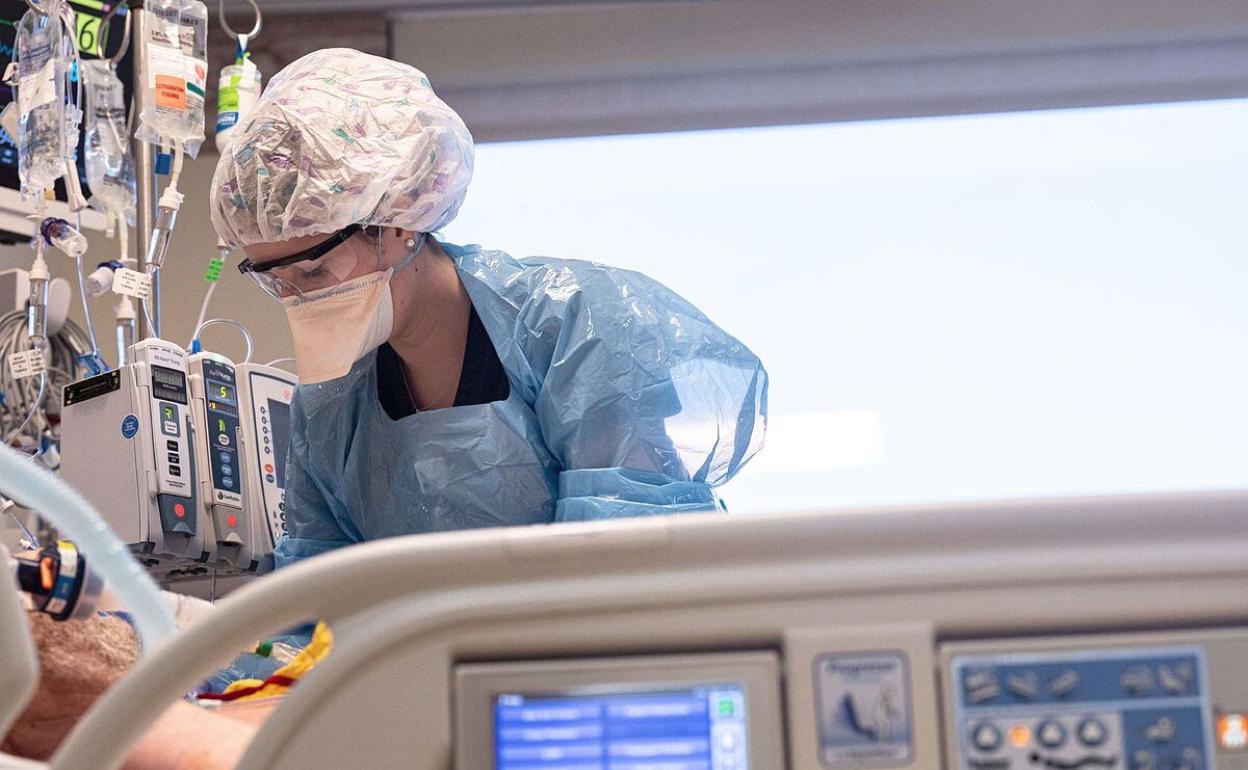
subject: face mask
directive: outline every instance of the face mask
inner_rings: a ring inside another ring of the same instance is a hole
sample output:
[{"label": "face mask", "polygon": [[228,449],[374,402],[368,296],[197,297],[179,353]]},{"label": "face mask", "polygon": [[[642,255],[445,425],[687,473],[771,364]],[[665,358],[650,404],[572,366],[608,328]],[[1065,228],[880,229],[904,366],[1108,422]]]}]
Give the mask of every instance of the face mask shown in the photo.
[{"label": "face mask", "polygon": [[368,274],[333,287],[308,293],[301,297],[287,297],[283,302],[295,349],[296,369],[302,384],[313,384],[338,378],[348,373],[353,365],[389,339],[393,324],[393,306],[390,287],[391,276],[412,261],[426,242],[423,236],[419,243],[397,267]]}]

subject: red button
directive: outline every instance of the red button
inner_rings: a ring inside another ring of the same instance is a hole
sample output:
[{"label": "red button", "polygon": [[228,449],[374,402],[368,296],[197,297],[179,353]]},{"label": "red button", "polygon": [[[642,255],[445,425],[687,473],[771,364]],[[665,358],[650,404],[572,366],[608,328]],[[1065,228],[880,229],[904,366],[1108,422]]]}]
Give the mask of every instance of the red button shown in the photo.
[{"label": "red button", "polygon": [[273,468],[272,464],[266,464],[264,467],[266,473],[272,473],[274,469]]},{"label": "red button", "polygon": [[181,518],[185,518],[186,512],[184,505],[180,503],[176,503],[173,510],[176,517]]},{"label": "red button", "polygon": [[227,517],[227,523],[229,527],[234,528],[237,526],[237,517],[233,514],[228,514]]}]

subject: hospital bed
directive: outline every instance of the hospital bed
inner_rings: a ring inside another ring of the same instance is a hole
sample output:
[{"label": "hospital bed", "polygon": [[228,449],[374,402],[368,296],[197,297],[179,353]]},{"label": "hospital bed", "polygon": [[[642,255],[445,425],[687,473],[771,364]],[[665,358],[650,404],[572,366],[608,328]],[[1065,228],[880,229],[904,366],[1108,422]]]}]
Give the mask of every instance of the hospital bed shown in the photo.
[{"label": "hospital bed", "polygon": [[[412,770],[492,770],[506,768],[707,768],[711,770],[942,768],[970,770],[1245,770],[1238,719],[1248,708],[1248,492],[1130,496],[742,517],[705,515],[413,536],[344,549],[259,579],[222,601],[211,622],[195,624],[144,660],[91,710],[51,762],[54,768],[111,769],[165,707],[257,635],[312,617],[326,618],[336,634],[334,653],[287,696],[249,749],[241,769],[404,768]],[[685,759],[656,760],[665,750]]]}]

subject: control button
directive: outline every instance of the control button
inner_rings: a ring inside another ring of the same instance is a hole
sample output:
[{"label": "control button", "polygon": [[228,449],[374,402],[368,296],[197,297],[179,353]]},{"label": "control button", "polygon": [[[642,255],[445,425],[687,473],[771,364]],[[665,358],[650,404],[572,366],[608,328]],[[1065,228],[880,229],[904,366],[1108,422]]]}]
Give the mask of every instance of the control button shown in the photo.
[{"label": "control button", "polygon": [[1174,770],[1203,770],[1203,759],[1201,751],[1194,747],[1189,746],[1183,749],[1181,756],[1173,764]]},{"label": "control button", "polygon": [[994,751],[1000,747],[1002,740],[1002,736],[1000,730],[994,725],[985,721],[976,726],[972,732],[972,741],[975,747],[981,751],[988,752]]},{"label": "control button", "polygon": [[228,446],[230,443],[230,439],[227,433],[223,433],[217,434],[217,442],[223,446]]},{"label": "control button", "polygon": [[170,465],[168,470],[169,470],[170,475],[177,477],[181,477],[181,470],[179,466],[175,465]]},{"label": "control button", "polygon": [[271,473],[275,470],[274,469],[272,464],[267,464],[267,462],[264,466],[264,471],[267,473]]},{"label": "control button", "polygon": [[990,669],[968,672],[964,679],[964,688],[966,695],[970,702],[978,704],[991,700],[1000,694],[1000,687],[996,674]]},{"label": "control button", "polygon": [[1084,746],[1091,747],[1095,747],[1099,746],[1105,742],[1107,735],[1107,730],[1104,724],[1098,719],[1094,717],[1089,717],[1080,722],[1077,728],[1077,735],[1078,739]]},{"label": "control button", "polygon": [[222,463],[227,463],[231,462],[232,458],[231,452],[221,451],[218,456]]},{"label": "control button", "polygon": [[1133,756],[1131,766],[1132,770],[1156,770],[1156,755],[1151,751],[1141,749],[1136,751]]},{"label": "control button", "polygon": [[176,503],[173,507],[174,515],[178,518],[185,518],[186,514],[185,506],[181,503]]},{"label": "control button", "polygon": [[283,511],[283,513],[285,509],[284,500],[283,501],[279,501],[278,505],[279,511]]},{"label": "control button", "polygon": [[221,482],[221,486],[225,489],[233,491],[234,487],[234,482],[232,477],[224,477]]},{"label": "control button", "polygon": [[267,482],[271,483],[275,483],[275,478],[273,474],[266,474],[265,479]]},{"label": "control button", "polygon": [[228,477],[233,476],[233,470],[232,465],[227,464],[223,464],[220,466],[222,475]]},{"label": "control button", "polygon": [[176,436],[178,433],[177,423],[173,421],[164,421],[162,425],[162,431],[167,435],[171,435]]},{"label": "control button", "polygon": [[1174,667],[1163,665],[1159,668],[1158,677],[1163,688],[1172,695],[1181,695],[1185,693],[1193,677],[1193,673],[1190,664],[1181,664]]},{"label": "control button", "polygon": [[263,416],[262,415],[261,420],[262,425],[267,425],[268,422],[267,417]]},{"label": "control button", "polygon": [[1074,691],[1080,684],[1080,675],[1073,669],[1068,668],[1049,682],[1048,687],[1051,694],[1058,697],[1062,697],[1067,695]]},{"label": "control button", "polygon": [[238,520],[236,515],[231,513],[226,516],[226,522],[229,527],[233,528],[237,527]]},{"label": "control button", "polygon": [[266,446],[264,448],[264,452],[266,455],[271,453],[271,451],[270,447]]},{"label": "control button", "polygon": [[1242,751],[1248,747],[1248,715],[1241,713],[1227,713],[1217,717],[1217,734],[1219,746],[1223,749],[1229,751]]},{"label": "control button", "polygon": [[167,440],[166,444],[168,451],[178,451],[179,447],[177,441],[171,440]]},{"label": "control button", "polygon": [[1153,687],[1153,678],[1151,669],[1145,666],[1137,666],[1125,670],[1120,677],[1120,686],[1129,693],[1136,696],[1147,694]]},{"label": "control button", "polygon": [[1147,740],[1153,743],[1163,744],[1172,741],[1175,735],[1177,729],[1174,720],[1167,716],[1162,716],[1154,723],[1145,729],[1144,736]]},{"label": "control button", "polygon": [[1013,673],[1006,676],[1006,688],[1017,697],[1030,700],[1036,698],[1039,694],[1039,686],[1037,676],[1034,672]]},{"label": "control button", "polygon": [[269,430],[266,426],[262,428],[262,433],[267,436],[269,432]]},{"label": "control button", "polygon": [[1055,720],[1046,720],[1037,727],[1036,731],[1037,739],[1042,746],[1050,749],[1054,749],[1058,748],[1064,744],[1067,737],[1067,733],[1065,727],[1059,722]]}]

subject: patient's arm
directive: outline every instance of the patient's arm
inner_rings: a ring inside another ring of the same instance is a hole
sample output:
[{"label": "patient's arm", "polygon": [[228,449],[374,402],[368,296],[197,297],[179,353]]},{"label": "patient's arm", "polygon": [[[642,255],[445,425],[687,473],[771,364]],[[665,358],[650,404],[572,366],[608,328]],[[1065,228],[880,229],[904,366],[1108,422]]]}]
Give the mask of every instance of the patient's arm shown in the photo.
[{"label": "patient's arm", "polygon": [[[40,687],[29,706],[0,746],[1,751],[34,759],[47,760],[84,713],[137,659],[137,644],[132,630],[124,621],[108,618],[58,623],[41,614],[32,614],[29,619],[40,662]],[[258,727],[274,706],[274,702],[259,702],[208,713],[186,702],[176,702],[160,717],[126,760],[126,770],[223,770],[234,767],[250,743]]]}]

